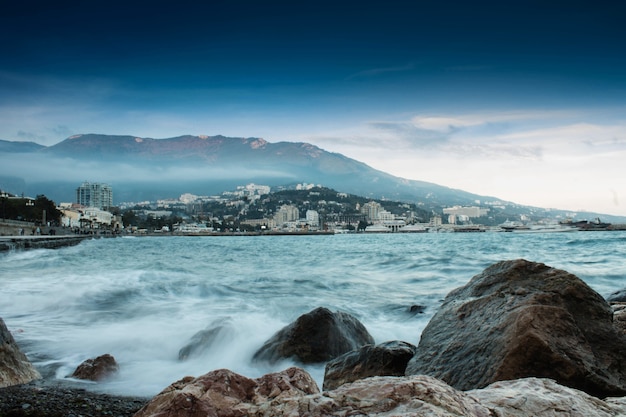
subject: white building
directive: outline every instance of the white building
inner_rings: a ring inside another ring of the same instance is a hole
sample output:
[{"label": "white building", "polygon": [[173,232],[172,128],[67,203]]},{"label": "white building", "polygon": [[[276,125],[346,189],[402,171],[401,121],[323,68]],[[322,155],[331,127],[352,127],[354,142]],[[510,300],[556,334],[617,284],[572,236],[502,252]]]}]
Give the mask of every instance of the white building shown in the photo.
[{"label": "white building", "polygon": [[484,216],[488,214],[489,210],[488,208],[482,208],[473,206],[469,207],[455,206],[450,208],[444,208],[443,211],[444,214],[457,216],[457,220],[459,216],[466,216],[469,218],[475,218]]},{"label": "white building", "polygon": [[315,210],[307,210],[306,215],[306,222],[310,225],[316,227],[320,226],[319,225],[319,213]]},{"label": "white building", "polygon": [[101,209],[107,209],[113,206],[113,195],[112,188],[107,184],[83,182],[76,190],[76,203],[86,207],[93,207]]},{"label": "white building", "polygon": [[299,218],[299,211],[297,207],[292,205],[282,205],[274,215],[274,219],[277,226],[280,227],[285,223],[297,221]]},{"label": "white building", "polygon": [[62,212],[61,223],[64,227],[76,228],[99,229],[104,229],[115,228],[113,229],[124,228],[121,224],[121,219],[109,212],[93,207],[71,206],[63,205],[58,209]]},{"label": "white building", "polygon": [[364,204],[360,208],[361,213],[365,215],[368,221],[373,222],[377,221],[379,218],[379,213],[382,209],[382,206],[378,203],[374,201],[371,201]]}]

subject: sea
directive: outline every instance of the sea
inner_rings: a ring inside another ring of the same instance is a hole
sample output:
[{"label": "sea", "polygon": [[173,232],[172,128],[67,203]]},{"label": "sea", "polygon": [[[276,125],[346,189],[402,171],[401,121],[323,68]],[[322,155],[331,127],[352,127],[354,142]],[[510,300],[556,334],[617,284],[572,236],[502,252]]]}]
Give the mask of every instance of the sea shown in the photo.
[{"label": "sea", "polygon": [[[87,240],[72,247],[5,252],[0,254],[0,315],[23,351],[49,383],[75,383],[89,390],[120,395],[152,396],[179,379],[225,368],[252,378],[298,365],[307,370],[322,387],[325,364],[303,365],[287,360],[276,364],[254,363],[253,355],[275,332],[318,306],[354,315],[368,330],[377,343],[398,339],[418,345],[421,333],[448,293],[498,261],[522,258],[572,272],[604,297],[626,286],[626,231],[606,232],[534,233],[421,233],[272,236],[171,236],[125,237]],[[82,361],[104,354],[113,354],[121,369],[105,383],[81,382],[68,377]],[[228,328],[206,351],[182,361],[178,354],[197,332],[222,325]]]}]

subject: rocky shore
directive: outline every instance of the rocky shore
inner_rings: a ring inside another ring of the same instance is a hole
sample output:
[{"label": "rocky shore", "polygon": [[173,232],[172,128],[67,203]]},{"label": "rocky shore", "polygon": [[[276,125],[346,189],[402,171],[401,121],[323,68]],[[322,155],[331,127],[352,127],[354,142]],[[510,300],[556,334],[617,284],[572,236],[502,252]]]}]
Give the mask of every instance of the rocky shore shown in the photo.
[{"label": "rocky shore", "polygon": [[[626,416],[626,341],[624,289],[604,299],[576,276],[540,263],[520,259],[496,263],[474,277],[464,286],[449,293],[438,311],[423,331],[418,347],[398,340],[376,344],[366,329],[355,317],[321,307],[303,315],[279,331],[257,350],[253,361],[275,362],[287,357],[302,363],[326,363],[323,390],[305,370],[295,367],[253,379],[221,368],[197,377],[186,377],[173,383],[151,399],[118,397],[90,392],[78,387],[40,382],[0,318],[0,388],[0,416],[134,416],[138,417],[273,416],[463,416],[489,417],[522,416]],[[228,328],[228,323],[219,323],[193,337],[181,351],[181,361],[193,356],[212,343]],[[96,381],[106,372],[117,372],[117,365],[109,354],[86,362],[87,378]]]},{"label": "rocky shore", "polygon": [[70,387],[59,384],[54,385],[31,382],[31,383],[0,388],[0,417],[18,417],[22,416],[43,417],[131,417],[144,405],[148,402],[148,398],[113,396],[106,394],[94,393],[81,388]]}]

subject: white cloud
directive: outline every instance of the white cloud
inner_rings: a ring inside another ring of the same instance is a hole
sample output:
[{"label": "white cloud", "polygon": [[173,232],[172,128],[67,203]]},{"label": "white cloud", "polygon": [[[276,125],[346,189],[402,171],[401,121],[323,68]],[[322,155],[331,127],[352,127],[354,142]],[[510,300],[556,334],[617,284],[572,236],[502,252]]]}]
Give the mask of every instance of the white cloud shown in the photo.
[{"label": "white cloud", "polygon": [[364,123],[359,130],[349,131],[349,139],[335,131],[333,137],[342,136],[342,140],[333,140],[322,135],[312,138],[313,142],[329,150],[339,152],[391,174],[406,178],[427,181],[480,194],[493,196],[524,204],[545,207],[602,212],[626,216],[626,208],[618,205],[626,200],[626,184],[622,181],[626,172],[623,167],[626,156],[626,120],[601,121],[597,114],[563,110],[559,111],[518,111],[464,114],[417,115],[400,121]]}]

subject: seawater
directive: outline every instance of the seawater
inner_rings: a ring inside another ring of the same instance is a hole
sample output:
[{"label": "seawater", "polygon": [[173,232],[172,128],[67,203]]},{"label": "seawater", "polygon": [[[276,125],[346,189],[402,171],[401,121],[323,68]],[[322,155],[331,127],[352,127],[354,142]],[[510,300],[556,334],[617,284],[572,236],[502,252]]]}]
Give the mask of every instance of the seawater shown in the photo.
[{"label": "seawater", "polygon": [[[287,361],[272,366],[252,363],[253,353],[277,331],[301,315],[321,306],[357,316],[378,343],[398,339],[418,345],[420,334],[449,291],[463,285],[494,262],[521,258],[542,263],[576,274],[604,297],[626,285],[626,232],[575,232],[545,234],[477,233],[368,234],[308,236],[146,237],[89,240],[70,248],[8,252],[0,254],[0,314],[24,352],[48,381],[68,381],[68,377],[83,360],[107,353],[114,355],[121,369],[114,379],[100,384],[83,383],[87,389],[127,395],[153,396],[171,383],[187,375],[196,376],[224,367],[253,378],[298,364]],[[216,323],[227,323],[233,329],[201,356],[180,361],[177,354],[194,334]],[[322,386],[324,365],[304,366]],[[409,311],[412,305],[426,306],[423,314]]]}]

